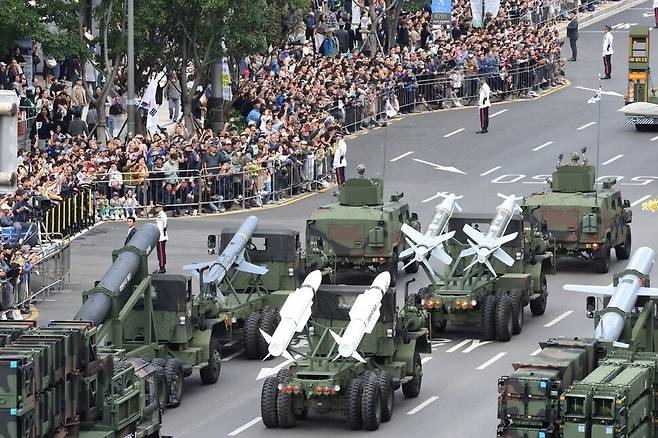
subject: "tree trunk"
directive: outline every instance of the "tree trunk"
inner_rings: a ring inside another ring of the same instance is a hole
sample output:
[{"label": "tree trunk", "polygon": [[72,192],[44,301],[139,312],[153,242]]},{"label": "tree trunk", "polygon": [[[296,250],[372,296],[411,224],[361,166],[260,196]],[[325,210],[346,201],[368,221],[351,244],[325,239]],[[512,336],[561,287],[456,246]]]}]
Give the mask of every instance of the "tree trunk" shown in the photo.
[{"label": "tree trunk", "polygon": [[97,103],[96,108],[97,109],[98,123],[96,130],[96,136],[98,141],[104,146],[107,144],[107,140],[108,138],[106,128],[106,109],[104,101]]}]

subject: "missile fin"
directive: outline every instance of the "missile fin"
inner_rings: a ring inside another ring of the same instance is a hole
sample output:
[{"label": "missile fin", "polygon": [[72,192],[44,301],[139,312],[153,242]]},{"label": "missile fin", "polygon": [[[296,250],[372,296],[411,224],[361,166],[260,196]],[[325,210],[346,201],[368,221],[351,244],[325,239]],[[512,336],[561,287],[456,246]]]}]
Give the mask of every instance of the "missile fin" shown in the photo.
[{"label": "missile fin", "polygon": [[477,247],[472,241],[469,241],[469,245],[470,244],[473,246],[470,248],[465,249],[460,253],[459,258],[466,257],[476,254],[478,248]]},{"label": "missile fin", "polygon": [[506,252],[501,248],[499,248],[494,251],[493,255],[499,260],[503,263],[511,267],[514,263],[514,259]]},{"label": "missile fin", "polygon": [[354,351],[351,356],[353,358],[359,361],[359,362],[366,363],[366,362],[362,356],[356,351]]},{"label": "missile fin", "polygon": [[414,242],[413,243],[410,239],[406,238],[406,240],[408,244],[410,246],[399,254],[399,259],[404,259],[412,255],[417,251],[417,247]]},{"label": "missile fin", "polygon": [[188,271],[197,271],[206,268],[210,267],[215,263],[217,262],[213,261],[208,261],[210,262],[205,262],[189,264],[182,267],[184,268],[181,269]]},{"label": "missile fin", "polygon": [[492,273],[495,276],[493,277],[497,277],[497,275],[493,267],[488,259],[484,262],[487,267]]},{"label": "missile fin", "polygon": [[272,336],[263,330],[259,328],[259,330],[262,336],[268,345],[270,344],[272,340]]},{"label": "missile fin", "polygon": [[267,360],[271,357],[271,355],[269,352],[262,360],[263,362]]},{"label": "missile fin", "polygon": [[453,259],[444,249],[440,244],[433,249],[431,255],[443,263],[447,265],[449,265],[452,263]]},{"label": "missile fin", "polygon": [[616,289],[611,286],[596,286],[586,285],[568,284],[563,285],[563,290],[567,291],[598,295],[610,296],[614,293]]},{"label": "missile fin", "polygon": [[472,267],[477,263],[477,257],[474,257],[472,262],[467,266],[464,268],[464,272],[471,268]]},{"label": "missile fin", "polygon": [[504,244],[516,239],[518,233],[516,232],[509,234],[496,239],[496,242],[495,242],[497,246],[501,246]]},{"label": "missile fin", "polygon": [[471,226],[469,224],[465,224],[463,228],[464,233],[468,236],[479,245],[481,245],[485,246],[487,242],[485,240],[485,236],[479,231],[475,229]]},{"label": "missile fin", "polygon": [[342,342],[342,338],[332,330],[329,330],[329,332],[332,337],[337,344],[339,344]]},{"label": "missile fin", "polygon": [[412,227],[405,223],[403,223],[401,227],[401,232],[411,239],[416,242],[419,242],[424,236],[420,232],[416,230]]},{"label": "missile fin", "polygon": [[283,356],[288,360],[294,362],[296,362],[295,358],[286,350],[288,349],[284,349],[282,352],[282,356]]},{"label": "missile fin", "polygon": [[244,259],[237,265],[236,269],[242,272],[244,272],[259,275],[265,275],[268,271],[267,267],[255,265],[244,260]]},{"label": "missile fin", "polygon": [[422,262],[425,267],[426,268],[428,273],[431,273],[432,276],[436,276],[436,274],[431,266],[427,260],[423,260]]}]

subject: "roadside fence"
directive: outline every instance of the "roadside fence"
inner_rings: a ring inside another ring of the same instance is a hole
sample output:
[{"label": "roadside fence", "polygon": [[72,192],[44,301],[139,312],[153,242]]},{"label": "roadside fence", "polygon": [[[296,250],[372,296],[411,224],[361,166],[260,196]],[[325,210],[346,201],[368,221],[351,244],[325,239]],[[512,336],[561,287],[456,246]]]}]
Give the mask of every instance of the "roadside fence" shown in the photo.
[{"label": "roadside fence", "polygon": [[36,214],[44,215],[40,218],[37,218],[37,222],[42,219],[45,229],[41,230],[46,234],[49,239],[66,239],[83,230],[93,225],[95,221],[92,187],[81,187],[78,192],[64,196],[62,201],[50,202]]}]

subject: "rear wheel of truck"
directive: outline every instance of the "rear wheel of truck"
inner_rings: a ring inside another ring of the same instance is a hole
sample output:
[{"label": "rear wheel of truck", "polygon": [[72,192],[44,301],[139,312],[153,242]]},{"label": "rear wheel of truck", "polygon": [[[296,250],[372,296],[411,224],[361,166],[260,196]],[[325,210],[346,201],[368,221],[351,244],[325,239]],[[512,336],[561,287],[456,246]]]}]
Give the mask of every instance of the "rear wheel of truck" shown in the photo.
[{"label": "rear wheel of truck", "polygon": [[390,259],[387,270],[390,274],[391,278],[390,282],[390,286],[393,287],[396,285],[398,276],[398,264],[399,266],[398,251],[396,247]]},{"label": "rear wheel of truck", "polygon": [[610,249],[610,244],[607,240],[604,245],[603,252],[604,256],[600,258],[595,259],[595,269],[597,273],[607,273],[609,272],[611,252]]},{"label": "rear wheel of truck", "polygon": [[545,273],[542,271],[540,274],[540,286],[541,296],[534,300],[530,301],[530,309],[533,316],[540,316],[544,314],[546,308],[547,300],[547,281]]},{"label": "rear wheel of truck", "polygon": [[363,380],[359,377],[355,377],[350,382],[347,388],[346,395],[347,399],[345,415],[349,429],[354,430],[358,430],[363,427],[363,423],[361,409],[361,399],[363,387]]},{"label": "rear wheel of truck", "polygon": [[495,323],[495,314],[497,299],[497,297],[493,295],[488,295],[484,297],[481,307],[481,322],[482,340],[488,341],[494,340],[496,336]]},{"label": "rear wheel of truck", "polygon": [[381,418],[381,422],[386,422],[390,420],[393,414],[394,406],[394,394],[392,378],[388,372],[384,371],[378,373],[378,379],[381,395],[381,403],[382,409]]},{"label": "rear wheel of truck", "polygon": [[[280,321],[279,313],[276,310],[270,309],[263,313],[260,319],[259,324],[259,328],[268,334],[272,335]],[[257,335],[258,349],[258,354],[259,358],[265,358],[268,354],[268,349],[269,345],[260,333],[259,330]]]},{"label": "rear wheel of truck", "polygon": [[293,395],[290,391],[286,393],[281,393],[278,395],[276,404],[277,408],[277,414],[279,426],[283,428],[291,428],[295,426],[296,421],[296,417],[293,411]]},{"label": "rear wheel of truck", "polygon": [[382,406],[381,391],[378,376],[371,372],[364,382],[361,401],[363,425],[364,429],[369,431],[373,431],[378,429],[382,419]]},{"label": "rear wheel of truck", "polygon": [[524,308],[522,304],[521,296],[521,292],[517,290],[512,290],[507,298],[511,305],[511,311],[512,315],[513,327],[512,333],[515,335],[521,333],[523,327],[524,319]]},{"label": "rear wheel of truck", "polygon": [[420,393],[421,388],[422,384],[422,378],[423,374],[422,369],[422,363],[420,353],[416,350],[414,353],[413,362],[414,360],[414,368],[413,375],[412,379],[407,382],[402,384],[402,391],[406,399],[407,398],[413,398],[417,397]]},{"label": "rear wheel of truck", "polygon": [[247,318],[243,330],[243,344],[246,355],[248,359],[258,359],[259,351],[259,342],[260,334],[258,330],[261,316],[259,312],[251,312]]},{"label": "rear wheel of truck", "polygon": [[626,260],[630,257],[632,244],[631,229],[629,225],[625,225],[625,236],[624,243],[615,247],[615,255],[618,260]]},{"label": "rear wheel of truck", "polygon": [[174,408],[179,406],[183,397],[183,387],[184,377],[183,364],[181,360],[174,358],[167,360],[165,368],[165,379],[168,389],[168,393],[167,408]]},{"label": "rear wheel of truck", "polygon": [[150,361],[151,365],[156,368],[157,391],[157,395],[158,403],[160,410],[165,411],[168,397],[167,394],[167,386],[165,378],[164,369],[166,364],[166,360],[161,358],[155,358]]},{"label": "rear wheel of truck", "polygon": [[497,302],[495,312],[495,323],[496,341],[503,342],[510,341],[513,331],[512,307],[509,300],[502,297]]},{"label": "rear wheel of truck", "polygon": [[206,385],[215,383],[218,381],[221,369],[221,344],[220,339],[214,336],[211,336],[209,344],[209,352],[208,365],[200,369],[199,373],[202,383]]},{"label": "rear wheel of truck", "polygon": [[277,400],[279,392],[278,388],[279,380],[274,376],[270,376],[265,379],[261,392],[261,415],[263,424],[268,428],[275,428],[278,426],[277,405]]}]

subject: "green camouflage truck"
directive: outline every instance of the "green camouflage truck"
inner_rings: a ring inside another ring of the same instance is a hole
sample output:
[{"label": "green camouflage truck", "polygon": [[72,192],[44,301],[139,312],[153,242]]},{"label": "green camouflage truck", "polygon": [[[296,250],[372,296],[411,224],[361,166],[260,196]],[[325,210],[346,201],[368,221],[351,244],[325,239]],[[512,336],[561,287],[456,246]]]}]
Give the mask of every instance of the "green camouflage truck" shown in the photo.
[{"label": "green camouflage truck", "polygon": [[[328,268],[333,284],[337,274],[357,271],[374,275],[387,270],[392,276],[392,286],[396,283],[398,273],[399,255],[406,247],[407,243],[400,231],[402,224],[407,224],[417,230],[421,230],[417,214],[410,212],[408,204],[401,201],[403,194],[399,193],[392,194],[388,203],[384,202],[384,184],[382,178],[364,178],[365,168],[359,167],[360,177],[348,179],[340,188],[338,202],[323,206],[311,213],[306,222],[306,254],[308,270]],[[406,272],[414,273],[418,271],[418,263],[414,262],[404,268]]]},{"label": "green camouflage truck", "polygon": [[526,212],[542,223],[547,233],[551,236],[557,257],[569,256],[578,257],[593,262],[597,272],[604,273],[609,272],[611,249],[615,250],[617,260],[627,260],[631,251],[631,226],[632,214],[629,200],[623,200],[620,190],[612,188],[617,180],[611,177],[603,181],[601,189],[596,187],[594,166],[588,163],[584,148],[581,156],[572,153],[570,162],[562,163],[562,155],[556,170],[548,180],[550,186],[547,190],[527,196],[522,207]]}]

